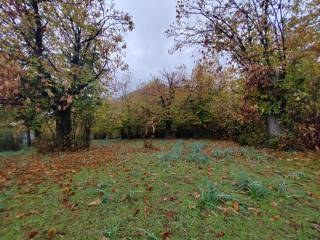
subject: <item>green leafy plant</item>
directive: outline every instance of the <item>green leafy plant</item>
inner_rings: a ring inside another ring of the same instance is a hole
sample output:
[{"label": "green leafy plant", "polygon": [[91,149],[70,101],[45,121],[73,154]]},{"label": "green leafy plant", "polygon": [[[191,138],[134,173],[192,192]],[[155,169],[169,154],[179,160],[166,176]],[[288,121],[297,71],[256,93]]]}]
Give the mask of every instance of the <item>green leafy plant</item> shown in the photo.
[{"label": "green leafy plant", "polygon": [[259,161],[263,161],[272,160],[273,158],[273,157],[265,153],[260,152],[255,149],[252,147],[246,147],[241,149],[242,154],[246,159]]},{"label": "green leafy plant", "polygon": [[284,180],[282,181],[281,182],[278,187],[278,191],[280,194],[284,194],[287,193],[287,187],[288,189],[286,181]]},{"label": "green leafy plant", "polygon": [[232,195],[224,192],[221,192],[216,186],[211,183],[210,183],[203,189],[204,188],[200,188],[201,197],[200,198],[200,204],[203,206],[210,206],[214,207],[218,205],[226,202],[231,201],[235,199]]},{"label": "green leafy plant", "polygon": [[239,178],[239,183],[238,185],[239,189],[246,191],[252,198],[256,199],[260,199],[268,196],[270,192],[263,184],[258,181],[254,180],[245,174],[241,174]]},{"label": "green leafy plant", "polygon": [[206,155],[199,153],[194,152],[190,153],[187,157],[187,160],[191,162],[196,162],[204,164],[209,162],[209,157]]},{"label": "green leafy plant", "polygon": [[243,148],[233,147],[230,147],[226,148],[222,148],[224,149],[218,148],[214,148],[212,151],[212,156],[215,158],[225,158],[227,157],[239,155],[243,155]]},{"label": "green leafy plant", "polygon": [[189,145],[189,147],[192,153],[199,153],[205,148],[207,144],[203,143],[193,143]]},{"label": "green leafy plant", "polygon": [[163,155],[161,158],[163,161],[167,161],[169,162],[178,160],[182,158],[182,155],[183,147],[182,143],[178,142],[179,143],[174,144],[171,151]]}]

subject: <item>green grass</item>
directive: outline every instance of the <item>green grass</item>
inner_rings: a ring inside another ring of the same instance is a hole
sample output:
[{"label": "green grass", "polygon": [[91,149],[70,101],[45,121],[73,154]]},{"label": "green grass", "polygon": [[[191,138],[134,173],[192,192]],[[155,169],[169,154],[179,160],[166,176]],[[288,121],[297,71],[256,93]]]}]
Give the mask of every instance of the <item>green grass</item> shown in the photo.
[{"label": "green grass", "polygon": [[[268,153],[250,148],[239,151],[240,147],[212,141],[172,140],[154,140],[155,149],[144,150],[142,141],[112,141],[94,142],[93,150],[86,153],[38,156],[46,167],[44,172],[34,172],[30,165],[34,160],[34,155],[0,157],[1,174],[11,178],[0,182],[0,239],[24,239],[33,229],[39,232],[33,239],[48,239],[48,230],[54,228],[56,232],[54,239],[100,239],[104,237],[111,239],[162,239],[168,235],[170,239],[266,239],[317,239],[320,232],[313,226],[320,223],[319,214],[319,173],[320,161],[305,154],[283,153],[272,156]],[[40,176],[44,175],[40,182],[25,181],[29,171]],[[67,169],[73,169],[81,163],[77,171],[64,173],[54,168],[55,164],[61,164]],[[187,161],[191,154],[195,156],[204,156],[205,161]],[[239,202],[239,211],[234,211],[233,201]],[[104,153],[108,150],[113,152],[114,156],[111,161],[109,156]],[[89,206],[95,200],[101,200],[100,204]],[[94,162],[99,160],[103,162],[91,165],[87,161]],[[218,155],[214,154],[212,149],[220,149]],[[75,158],[74,162],[69,162],[70,158]]]}]

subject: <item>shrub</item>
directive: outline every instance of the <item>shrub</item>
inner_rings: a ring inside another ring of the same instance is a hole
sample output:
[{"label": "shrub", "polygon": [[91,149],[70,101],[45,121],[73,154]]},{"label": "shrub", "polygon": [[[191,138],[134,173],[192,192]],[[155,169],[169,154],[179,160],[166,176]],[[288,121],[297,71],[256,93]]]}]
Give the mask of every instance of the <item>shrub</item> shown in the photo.
[{"label": "shrub", "polygon": [[251,126],[253,124],[248,124],[249,126],[246,126],[241,129],[240,133],[236,139],[235,140],[242,146],[247,146],[245,145],[252,146],[261,146],[269,136],[266,131],[266,130],[263,126],[255,125]]},{"label": "shrub", "polygon": [[6,128],[0,131],[0,151],[17,151],[21,149],[22,147],[22,136],[16,135],[16,134],[14,130],[9,128]]},{"label": "shrub", "polygon": [[148,139],[145,138],[143,141],[144,145],[144,148],[152,149],[153,147],[153,139],[152,138]]},{"label": "shrub", "polygon": [[94,135],[94,139],[97,140],[105,140],[107,136],[107,134],[105,133],[95,133]]}]

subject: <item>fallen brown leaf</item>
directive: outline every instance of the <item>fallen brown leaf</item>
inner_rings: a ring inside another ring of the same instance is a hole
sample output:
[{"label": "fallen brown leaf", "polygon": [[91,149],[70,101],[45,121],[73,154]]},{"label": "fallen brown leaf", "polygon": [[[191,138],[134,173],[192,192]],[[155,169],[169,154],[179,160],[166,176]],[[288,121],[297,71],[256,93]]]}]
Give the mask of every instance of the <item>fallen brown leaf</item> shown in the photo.
[{"label": "fallen brown leaf", "polygon": [[147,188],[147,191],[152,191],[153,189],[153,188],[150,184]]},{"label": "fallen brown leaf", "polygon": [[272,201],[271,204],[272,207],[275,208],[276,208],[278,204],[274,201]]},{"label": "fallen brown leaf", "polygon": [[170,231],[168,230],[167,230],[163,232],[162,235],[162,239],[164,240],[169,239],[170,235]]},{"label": "fallen brown leaf", "polygon": [[313,224],[312,227],[317,230],[320,231],[320,224]]},{"label": "fallen brown leaf", "polygon": [[239,207],[239,203],[236,201],[235,200],[232,204],[232,208],[236,211],[238,212],[240,210]]},{"label": "fallen brown leaf", "polygon": [[276,221],[280,219],[281,218],[280,215],[275,215],[277,216],[273,216],[271,220],[274,221]]},{"label": "fallen brown leaf", "polygon": [[204,211],[202,211],[201,214],[202,217],[209,217],[210,215],[208,211],[206,210]]},{"label": "fallen brown leaf", "polygon": [[48,231],[48,237],[49,239],[53,239],[56,235],[57,234],[57,230],[54,228],[50,228]]},{"label": "fallen brown leaf", "polygon": [[256,216],[261,216],[261,210],[257,208],[247,208],[251,211],[253,211]]},{"label": "fallen brown leaf", "polygon": [[104,236],[99,239],[101,240],[110,240],[110,239]]},{"label": "fallen brown leaf", "polygon": [[225,235],[226,234],[222,231],[216,234],[217,239],[218,238],[224,237]]},{"label": "fallen brown leaf", "polygon": [[176,218],[177,212],[175,211],[169,211],[165,213],[166,218],[169,220],[175,220]]},{"label": "fallen brown leaf", "polygon": [[37,210],[29,210],[31,211],[22,212],[17,214],[16,217],[17,218],[22,218],[26,216],[29,216],[34,214],[38,214],[41,213]]},{"label": "fallen brown leaf", "polygon": [[101,204],[102,202],[102,200],[100,199],[96,199],[98,200],[93,201],[88,204],[88,206],[97,206]]},{"label": "fallen brown leaf", "polygon": [[144,208],[144,217],[147,218],[150,214],[150,209],[148,208]]},{"label": "fallen brown leaf", "polygon": [[194,195],[196,199],[200,199],[201,195],[199,192],[195,192]]},{"label": "fallen brown leaf", "polygon": [[32,231],[28,233],[28,238],[31,239],[35,237],[39,232],[36,230],[32,230]]},{"label": "fallen brown leaf", "polygon": [[196,207],[190,204],[189,206],[188,204],[188,208],[194,210],[195,208]]},{"label": "fallen brown leaf", "polygon": [[145,204],[150,207],[152,206],[150,202],[146,197],[144,200],[144,202]]}]

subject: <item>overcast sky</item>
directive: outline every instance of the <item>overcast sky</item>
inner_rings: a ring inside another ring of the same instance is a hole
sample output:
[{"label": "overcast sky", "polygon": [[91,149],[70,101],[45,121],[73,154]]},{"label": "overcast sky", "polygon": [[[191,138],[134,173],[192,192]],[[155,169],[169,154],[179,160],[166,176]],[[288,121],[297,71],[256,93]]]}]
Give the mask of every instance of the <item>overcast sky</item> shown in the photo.
[{"label": "overcast sky", "polygon": [[181,52],[177,52],[172,55],[167,52],[174,44],[173,39],[167,39],[164,33],[175,20],[175,8],[176,0],[116,0],[116,7],[129,13],[133,18],[135,25],[135,29],[127,35],[126,40],[128,47],[126,51],[126,56],[125,60],[129,65],[129,69],[132,74],[132,87],[136,87],[140,83],[150,80],[150,73],[158,73],[162,68],[166,68],[172,70],[177,66],[184,64],[187,66],[187,70],[190,72],[194,64],[194,61],[192,57],[192,51],[189,49],[185,49]]}]

